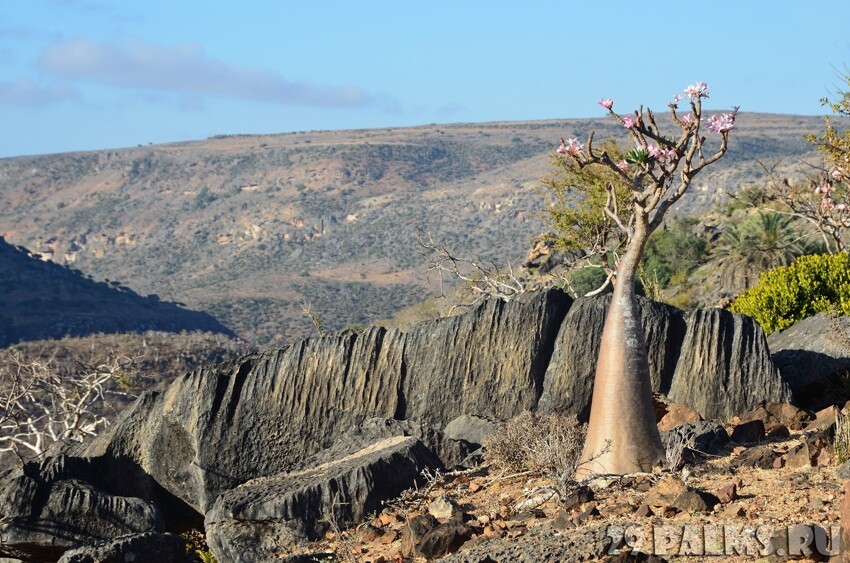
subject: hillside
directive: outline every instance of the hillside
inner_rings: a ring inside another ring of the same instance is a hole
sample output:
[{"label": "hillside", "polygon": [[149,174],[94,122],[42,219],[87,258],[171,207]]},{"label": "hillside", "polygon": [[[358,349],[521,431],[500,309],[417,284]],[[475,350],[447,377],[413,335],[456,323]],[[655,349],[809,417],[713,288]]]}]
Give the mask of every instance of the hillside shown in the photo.
[{"label": "hillside", "polygon": [[[424,262],[416,250],[416,226],[431,232],[460,254],[485,256],[500,263],[521,258],[542,226],[533,218],[541,200],[536,191],[549,166],[548,156],[560,137],[585,136],[593,128],[601,138],[623,132],[604,120],[587,119],[427,126],[410,128],[217,137],[197,142],[0,160],[0,236],[60,264],[71,265],[93,278],[119,280],[141,294],[153,294],[206,312],[254,344],[283,344],[313,331],[299,304],[309,302],[330,330],[387,317],[433,292],[424,279]],[[726,159],[697,179],[693,194],[681,202],[674,213],[698,213],[723,200],[725,192],[761,178],[760,161],[784,160],[785,171],[793,171],[798,159],[814,157],[802,134],[822,129],[820,118],[743,113]]]},{"label": "hillside", "polygon": [[0,237],[0,348],[20,341],[62,338],[66,336],[82,336],[98,333],[120,333],[159,330],[172,332],[187,331],[206,331],[234,336],[230,330],[206,313],[189,310],[175,303],[161,301],[157,295],[141,296],[117,282],[97,282],[66,266],[44,261],[32,256],[24,249],[12,246]]}]

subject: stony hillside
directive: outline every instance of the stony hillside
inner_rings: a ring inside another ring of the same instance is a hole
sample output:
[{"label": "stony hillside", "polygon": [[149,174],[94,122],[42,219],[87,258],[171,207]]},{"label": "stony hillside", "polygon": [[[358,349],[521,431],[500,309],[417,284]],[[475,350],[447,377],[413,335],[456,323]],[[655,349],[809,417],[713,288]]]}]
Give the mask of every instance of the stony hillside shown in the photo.
[{"label": "stony hillside", "polygon": [[[501,263],[520,258],[542,226],[533,218],[541,202],[537,190],[558,137],[584,136],[593,128],[605,137],[623,132],[604,120],[556,120],[330,132],[302,132],[284,135],[219,137],[197,142],[0,160],[0,236],[58,263],[71,265],[96,279],[119,280],[141,295],[152,294],[207,312],[253,344],[286,343],[313,330],[298,306],[306,300],[332,330],[385,317],[433,292],[423,279],[423,259],[417,254],[416,225],[431,232],[461,254],[489,257]],[[758,180],[762,171],[756,160],[785,159],[785,170],[793,171],[799,159],[813,156],[802,134],[822,128],[820,118],[743,113],[729,153],[717,167],[698,178],[693,195],[679,203],[678,213],[697,213],[722,200],[725,192]]]}]

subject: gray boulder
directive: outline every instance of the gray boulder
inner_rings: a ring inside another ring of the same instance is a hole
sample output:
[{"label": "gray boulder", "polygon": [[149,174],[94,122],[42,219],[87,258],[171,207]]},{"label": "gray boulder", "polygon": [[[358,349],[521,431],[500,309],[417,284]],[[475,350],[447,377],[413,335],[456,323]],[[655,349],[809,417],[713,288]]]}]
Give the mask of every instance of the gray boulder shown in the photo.
[{"label": "gray boulder", "polygon": [[206,517],[207,543],[219,561],[275,561],[281,550],[299,541],[319,538],[328,528],[328,518],[333,515],[340,527],[363,520],[366,515],[381,508],[381,501],[395,497],[412,485],[425,467],[433,469],[439,466],[439,460],[416,438],[399,436],[379,442],[343,458],[302,471],[255,479],[222,494]]},{"label": "gray boulder", "polygon": [[186,563],[186,548],[184,540],[180,536],[173,534],[149,533],[125,536],[95,545],[82,547],[67,551],[57,563],[125,563],[129,562]]},{"label": "gray boulder", "polygon": [[753,318],[719,309],[696,310],[688,315],[686,332],[668,396],[671,401],[685,404],[696,410],[703,418],[725,420],[754,408],[763,401],[769,403],[788,401],[791,396],[790,389],[782,380],[771,358],[764,333]]},{"label": "gray boulder", "polygon": [[138,498],[115,495],[91,485],[94,480],[86,463],[77,463],[74,471],[57,471],[55,462],[40,464],[30,463],[21,468],[7,470],[0,479],[3,484],[0,495],[0,556],[16,557],[25,561],[54,561],[70,548],[99,542],[115,537],[152,531],[162,531],[163,523],[158,510],[150,503]]},{"label": "gray boulder", "polygon": [[850,398],[846,393],[842,395],[835,393],[843,386],[834,384],[836,378],[850,371],[850,317],[834,317],[825,312],[802,320],[783,331],[774,332],[767,339],[774,363],[791,389],[795,403],[813,410],[819,410],[827,406]]}]

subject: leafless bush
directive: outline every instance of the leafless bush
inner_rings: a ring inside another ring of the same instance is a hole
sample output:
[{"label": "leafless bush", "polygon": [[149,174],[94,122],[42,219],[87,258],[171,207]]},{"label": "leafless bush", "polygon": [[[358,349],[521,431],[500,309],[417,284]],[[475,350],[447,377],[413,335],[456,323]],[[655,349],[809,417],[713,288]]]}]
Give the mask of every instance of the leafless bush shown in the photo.
[{"label": "leafless bush", "polygon": [[836,425],[833,448],[836,457],[836,461],[840,464],[850,459],[850,416],[841,411],[837,411],[836,416]]},{"label": "leafless bush", "polygon": [[31,359],[16,351],[12,351],[0,371],[0,456],[5,453],[15,453],[19,458],[39,456],[54,442],[66,439],[80,440],[97,434],[101,428],[108,424],[108,418],[103,411],[104,400],[108,394],[127,394],[117,389],[136,359],[111,353],[99,361],[76,360],[77,369],[62,378],[53,360]]},{"label": "leafless bush", "polygon": [[693,447],[693,440],[688,440],[682,435],[677,433],[672,435],[665,445],[666,464],[668,469],[672,471],[677,471],[682,468],[685,462],[685,452],[689,449]]},{"label": "leafless bush", "polygon": [[441,298],[445,296],[443,282],[446,276],[465,282],[460,301],[451,307],[448,314],[452,314],[457,307],[471,307],[488,298],[493,297],[510,301],[526,291],[525,285],[510,263],[503,269],[498,268],[494,262],[487,263],[481,260],[457,257],[444,243],[438,243],[431,234],[420,231],[416,239],[421,253],[428,263],[427,274],[429,278],[433,274],[437,274]]},{"label": "leafless bush", "polygon": [[572,477],[579,462],[586,432],[586,425],[578,423],[576,418],[558,415],[539,415],[526,411],[507,422],[495,433],[485,439],[485,457],[493,466],[512,471],[528,471],[543,474],[551,474],[561,478],[566,475]]}]

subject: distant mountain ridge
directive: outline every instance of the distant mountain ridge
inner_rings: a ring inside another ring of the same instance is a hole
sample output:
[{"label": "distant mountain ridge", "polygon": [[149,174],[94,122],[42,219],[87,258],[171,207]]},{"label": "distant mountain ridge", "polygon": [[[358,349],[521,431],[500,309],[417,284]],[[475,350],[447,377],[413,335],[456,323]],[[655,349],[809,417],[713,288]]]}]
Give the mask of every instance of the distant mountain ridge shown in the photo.
[{"label": "distant mountain ridge", "polygon": [[156,295],[143,297],[118,283],[96,282],[67,267],[35,258],[25,249],[13,246],[0,237],[0,348],[25,340],[57,339],[67,336],[83,336],[98,333],[121,333],[157,330],[172,332],[187,331],[206,331],[235,336],[232,331],[206,313],[188,310],[174,303],[160,301]]},{"label": "distant mountain ridge", "polygon": [[[623,136],[622,128],[605,119],[562,120],[445,125],[350,131],[302,132],[288,134],[219,136],[203,141],[112,150],[0,159],[0,234],[50,260],[73,266],[97,279],[118,279],[142,293],[153,293],[207,312],[255,344],[281,344],[309,334],[314,329],[300,311],[301,302],[310,302],[329,330],[386,317],[433,292],[424,279],[425,267],[416,243],[416,226],[431,232],[460,255],[488,257],[500,263],[521,258],[542,225],[534,218],[542,203],[537,191],[559,137],[584,137],[594,128],[598,139]],[[821,118],[741,113],[727,158],[698,177],[691,193],[674,208],[674,213],[699,213],[724,200],[726,192],[764,177],[758,160],[784,159],[783,171],[793,173],[798,161],[816,156],[802,135],[823,129]]]}]

